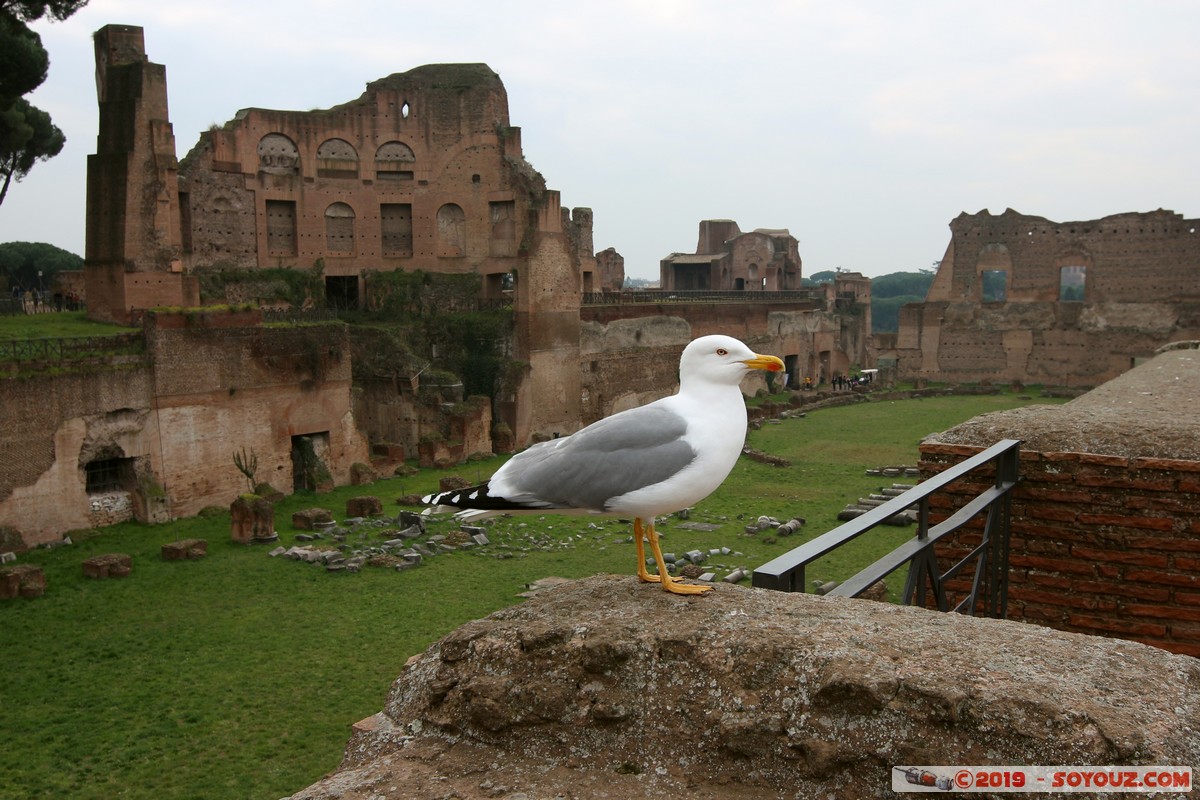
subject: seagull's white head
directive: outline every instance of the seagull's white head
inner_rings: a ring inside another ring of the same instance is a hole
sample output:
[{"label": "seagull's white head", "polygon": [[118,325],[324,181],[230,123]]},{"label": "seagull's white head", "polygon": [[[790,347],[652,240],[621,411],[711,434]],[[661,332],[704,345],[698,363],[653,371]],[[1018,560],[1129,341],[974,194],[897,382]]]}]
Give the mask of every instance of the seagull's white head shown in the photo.
[{"label": "seagull's white head", "polygon": [[737,386],[749,370],[758,369],[777,372],[784,370],[784,363],[775,356],[757,354],[739,340],[723,335],[709,335],[694,340],[684,349],[680,361],[680,379],[682,385],[694,381]]}]

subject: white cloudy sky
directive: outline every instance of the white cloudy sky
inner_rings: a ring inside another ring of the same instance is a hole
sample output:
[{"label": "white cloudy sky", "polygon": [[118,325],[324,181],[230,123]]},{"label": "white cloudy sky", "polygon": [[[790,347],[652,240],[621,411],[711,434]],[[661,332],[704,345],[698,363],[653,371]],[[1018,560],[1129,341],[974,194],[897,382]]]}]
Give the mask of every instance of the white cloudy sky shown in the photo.
[{"label": "white cloudy sky", "polygon": [[95,0],[64,23],[35,22],[51,57],[50,79],[31,96],[68,135],[66,150],[13,186],[0,210],[0,241],[46,241],[83,255],[86,156],[94,151],[97,122],[91,33],[109,22],[143,26],[149,59],[167,66],[170,112],[181,158],[205,128],[251,106],[301,110],[327,107],[356,98],[369,81],[427,63],[485,62],[500,74],[508,91],[511,123],[522,128],[525,155],[568,205],[594,209],[596,250],[612,246],[625,256],[627,275],[656,278],[661,257],[694,250],[700,219],[733,218],[744,229],[787,228],[799,239],[805,274],[838,267],[876,275],[929,267],[945,253],[949,221],[962,212],[1016,210],[1062,222],[1168,207],[1190,219],[1200,215],[1200,4],[1190,0],[1006,0],[1002,3],[961,0],[596,0],[587,4],[555,0],[387,0]]}]

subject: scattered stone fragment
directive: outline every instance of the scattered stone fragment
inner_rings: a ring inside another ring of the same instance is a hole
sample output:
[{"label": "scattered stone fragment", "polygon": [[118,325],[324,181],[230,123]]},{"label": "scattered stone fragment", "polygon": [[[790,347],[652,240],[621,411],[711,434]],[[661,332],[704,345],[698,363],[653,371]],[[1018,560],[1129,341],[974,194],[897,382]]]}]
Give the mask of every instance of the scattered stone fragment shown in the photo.
[{"label": "scattered stone fragment", "polygon": [[42,596],[45,590],[46,584],[45,576],[41,567],[33,564],[15,564],[0,568],[0,599],[10,599],[18,597],[32,598]]},{"label": "scattered stone fragment", "polygon": [[381,515],[383,513],[382,504],[379,498],[374,496],[361,496],[357,497],[349,498],[346,503],[346,514],[348,518],[363,518]]},{"label": "scattered stone fragment", "polygon": [[191,538],[163,544],[161,548],[162,558],[167,561],[194,560],[204,558],[207,554],[208,542],[204,539]]},{"label": "scattered stone fragment", "polygon": [[333,520],[331,512],[322,508],[310,508],[294,512],[292,516],[292,524],[294,528],[301,530],[314,530],[316,523],[327,523],[332,524]]},{"label": "scattered stone fragment", "polygon": [[131,573],[132,567],[130,555],[118,553],[109,553],[90,557],[83,562],[83,573],[85,577],[98,579],[127,577]]}]

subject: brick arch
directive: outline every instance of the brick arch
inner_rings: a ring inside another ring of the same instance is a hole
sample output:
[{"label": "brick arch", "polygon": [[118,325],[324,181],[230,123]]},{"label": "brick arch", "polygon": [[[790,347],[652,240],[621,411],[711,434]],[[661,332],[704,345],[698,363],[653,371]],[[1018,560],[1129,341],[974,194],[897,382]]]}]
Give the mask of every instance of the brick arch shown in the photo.
[{"label": "brick arch", "polygon": [[257,147],[257,153],[259,160],[259,170],[268,174],[285,175],[296,175],[300,173],[300,157],[298,149],[294,141],[286,135],[279,133],[268,133],[261,138]]},{"label": "brick arch", "polygon": [[392,181],[413,181],[414,173],[413,169],[416,159],[413,150],[405,143],[393,140],[384,143],[375,152],[375,171],[377,180]]},{"label": "brick arch", "polygon": [[438,256],[459,256],[466,255],[466,214],[458,204],[448,203],[439,208],[437,215]]},{"label": "brick arch", "polygon": [[1093,259],[1090,253],[1080,247],[1072,247],[1064,250],[1055,257],[1054,264],[1058,279],[1058,287],[1057,301],[1062,302],[1083,302],[1089,298],[1088,280],[1093,264]]},{"label": "brick arch", "polygon": [[989,243],[982,247],[977,258],[975,280],[972,291],[972,299],[977,302],[1002,302],[1008,299],[1012,282],[1013,258],[1006,245],[998,243]]},{"label": "brick arch", "polygon": [[317,149],[317,167],[318,177],[333,178],[357,178],[359,174],[359,160],[357,151],[348,141],[338,138],[332,138],[324,141]]},{"label": "brick arch", "polygon": [[355,213],[352,207],[342,202],[335,202],[327,207],[325,211],[326,243],[326,250],[331,253],[353,253],[355,249]]}]

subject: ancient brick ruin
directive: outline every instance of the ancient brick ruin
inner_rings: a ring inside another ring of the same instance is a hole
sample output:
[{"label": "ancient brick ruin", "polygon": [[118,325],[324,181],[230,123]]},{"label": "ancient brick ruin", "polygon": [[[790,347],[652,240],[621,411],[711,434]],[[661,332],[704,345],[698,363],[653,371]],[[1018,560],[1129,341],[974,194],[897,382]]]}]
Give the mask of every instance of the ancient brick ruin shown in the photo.
[{"label": "ancient brick ruin", "polygon": [[1170,210],[1117,214],[1097,220],[1059,223],[1009,210],[997,216],[984,211],[973,215],[963,214],[950,223],[951,240],[925,302],[902,307],[898,335],[876,342],[880,367],[893,368],[900,379],[957,382],[1019,382],[1094,387],[1150,357],[1163,344],[1200,337],[1200,220],[1187,220]]},{"label": "ancient brick ruin", "polygon": [[[96,152],[89,160],[86,252],[83,278],[89,317],[143,325],[145,354],[95,369],[3,383],[4,404],[22,424],[5,430],[0,468],[0,522],[18,529],[27,546],[51,540],[65,531],[135,519],[156,523],[228,503],[244,489],[229,454],[242,447],[257,453],[262,478],[279,491],[348,483],[374,447],[438,461],[460,460],[480,451],[507,451],[572,431],[602,415],[674,392],[678,353],[691,338],[716,331],[741,336],[759,350],[784,356],[791,376],[828,376],[866,362],[870,281],[849,274],[829,289],[781,292],[745,291],[716,304],[621,292],[625,261],[613,247],[593,254],[591,210],[566,207],[523,156],[520,129],[510,124],[506,91],[497,74],[484,64],[429,65],[373,81],[359,98],[329,109],[300,112],[247,108],[209,132],[178,162],[168,110],[165,67],[148,61],[141,27],[110,24],[94,34],[100,121]],[[198,276],[206,270],[281,268],[318,275],[328,301],[343,308],[363,301],[367,275],[397,270],[477,276],[483,301],[512,308],[512,333],[503,346],[514,370],[503,395],[456,405],[447,441],[433,443],[426,435],[441,418],[423,404],[417,377],[353,383],[348,332],[340,323],[266,328],[256,303],[200,308]],[[801,268],[796,242],[785,230],[738,234],[735,222],[701,222],[718,264],[731,267],[731,284],[743,290],[798,288]]]},{"label": "ancient brick ruin", "polygon": [[111,25],[95,33],[96,82],[100,112],[96,153],[88,157],[84,284],[90,316],[106,321],[129,322],[132,308],[199,305],[199,283],[183,271],[177,180],[178,165],[173,132],[168,116],[165,67],[147,61],[141,27]]},{"label": "ancient brick ruin", "polygon": [[[923,479],[972,455],[1003,438],[1021,438],[1021,481],[1013,491],[1008,617],[1070,631],[1126,638],[1200,658],[1200,463],[1194,405],[1200,393],[1200,352],[1194,343],[1165,348],[1151,360],[1063,406],[1035,406],[984,415],[926,439],[920,447]],[[982,487],[973,484],[937,501],[930,522],[940,521]],[[958,535],[956,546],[941,553],[944,570],[979,542],[978,531]]]},{"label": "ancient brick ruin", "polygon": [[235,466],[231,455],[241,447],[258,455],[258,479],[290,493],[303,469],[298,447],[303,442],[316,451],[334,483],[347,484],[353,463],[368,461],[367,442],[355,425],[351,408],[351,364],[347,329],[340,324],[311,325],[296,329],[261,326],[261,312],[214,308],[186,313],[148,312],[143,326],[147,350],[144,358],[111,364],[106,368],[33,376],[2,382],[4,407],[22,422],[3,429],[4,459],[0,461],[0,519],[20,531],[27,546],[58,539],[67,530],[103,526],[131,519],[157,523],[195,514],[208,505],[226,506],[245,489],[244,479]]},{"label": "ancient brick ruin", "polygon": [[801,288],[801,264],[797,239],[786,230],[758,229],[744,234],[734,220],[703,220],[701,224],[695,254],[675,253],[660,261],[660,287],[667,290],[775,291]]}]

